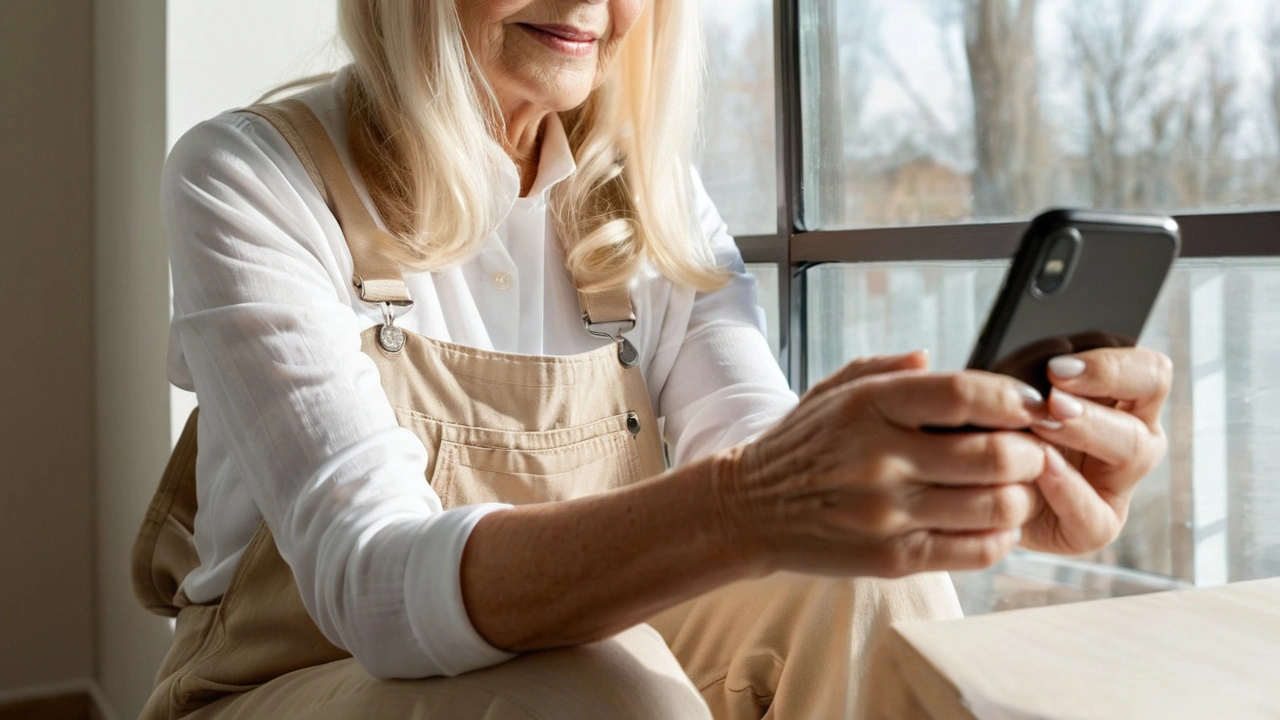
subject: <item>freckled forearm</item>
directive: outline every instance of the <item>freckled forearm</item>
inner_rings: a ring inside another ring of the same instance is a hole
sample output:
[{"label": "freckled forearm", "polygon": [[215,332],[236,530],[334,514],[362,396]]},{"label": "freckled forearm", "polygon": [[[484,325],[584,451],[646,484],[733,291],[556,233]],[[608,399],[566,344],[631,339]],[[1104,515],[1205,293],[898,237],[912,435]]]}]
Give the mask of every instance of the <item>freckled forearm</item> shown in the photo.
[{"label": "freckled forearm", "polygon": [[717,476],[729,460],[723,454],[618,491],[567,502],[518,507],[486,516],[473,530],[463,556],[461,576],[465,606],[476,629],[492,645],[517,652],[580,644],[607,637],[641,622],[664,609],[732,581],[766,572],[763,561],[741,541],[741,533],[726,520]]}]

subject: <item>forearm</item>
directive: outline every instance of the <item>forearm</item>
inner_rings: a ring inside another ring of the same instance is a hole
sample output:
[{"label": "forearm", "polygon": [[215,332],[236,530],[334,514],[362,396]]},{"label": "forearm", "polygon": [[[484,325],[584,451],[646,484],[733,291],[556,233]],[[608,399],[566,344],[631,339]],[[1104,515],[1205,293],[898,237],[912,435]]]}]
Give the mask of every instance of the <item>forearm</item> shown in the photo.
[{"label": "forearm", "polygon": [[766,572],[764,559],[746,545],[721,508],[724,499],[718,490],[732,457],[720,454],[628,488],[572,501],[519,507],[485,516],[472,532],[462,558],[461,579],[465,606],[474,626],[487,641],[500,648],[523,651],[581,644],[609,636],[643,621],[662,610],[730,582]]}]

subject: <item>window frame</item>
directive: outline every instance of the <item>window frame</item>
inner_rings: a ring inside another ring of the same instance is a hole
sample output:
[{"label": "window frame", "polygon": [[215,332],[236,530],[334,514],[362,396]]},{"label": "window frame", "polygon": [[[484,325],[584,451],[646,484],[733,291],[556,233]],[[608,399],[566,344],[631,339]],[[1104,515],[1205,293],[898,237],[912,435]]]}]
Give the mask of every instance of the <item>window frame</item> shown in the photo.
[{"label": "window frame", "polygon": [[[940,224],[836,230],[808,230],[804,218],[804,117],[801,4],[812,0],[774,0],[774,52],[777,196],[777,232],[735,238],[745,263],[776,266],[778,280],[779,362],[794,390],[801,392],[809,385],[807,341],[808,268],[827,263],[853,263],[1007,259],[1014,253],[1026,222]],[[1280,210],[1192,212],[1175,216],[1183,235],[1181,258],[1280,257]],[[1173,577],[1191,583],[1196,581],[1194,508],[1173,504]]]}]

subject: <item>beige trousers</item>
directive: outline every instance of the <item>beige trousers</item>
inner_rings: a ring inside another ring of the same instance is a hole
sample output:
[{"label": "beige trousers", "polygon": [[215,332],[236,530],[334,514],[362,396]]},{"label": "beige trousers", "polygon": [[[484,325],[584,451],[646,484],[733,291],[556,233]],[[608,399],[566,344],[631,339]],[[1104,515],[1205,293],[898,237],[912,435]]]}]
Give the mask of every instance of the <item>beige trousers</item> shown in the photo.
[{"label": "beige trousers", "polygon": [[411,718],[425,720],[524,720],[555,718],[606,718],[620,720],[705,720],[713,717],[657,632],[642,624],[606,641],[578,647],[524,655],[504,664],[455,677],[407,681],[378,681],[368,676],[352,658],[289,673],[247,694],[229,697],[186,717],[192,720],[256,720],[264,717],[279,720],[338,720]]},{"label": "beige trousers", "polygon": [[839,720],[850,718],[862,687],[869,648],[892,622],[954,617],[959,613],[946,575],[924,575],[902,580],[846,579],[779,574],[764,579],[734,584],[677,607],[607,641],[584,646],[526,655],[504,664],[458,677],[408,681],[376,681],[350,659],[289,673],[248,694],[229,697],[189,716],[194,720],[404,718],[455,720],[560,720],[596,718],[623,720],[740,720],[766,718],[778,720]]},{"label": "beige trousers", "polygon": [[772,719],[777,720],[841,719],[849,717],[860,693],[869,653],[884,631],[893,623],[960,617],[959,603],[948,575],[940,573],[920,575],[899,580],[833,578],[779,573],[766,578],[732,584],[658,615],[650,621],[659,630],[718,720]]}]

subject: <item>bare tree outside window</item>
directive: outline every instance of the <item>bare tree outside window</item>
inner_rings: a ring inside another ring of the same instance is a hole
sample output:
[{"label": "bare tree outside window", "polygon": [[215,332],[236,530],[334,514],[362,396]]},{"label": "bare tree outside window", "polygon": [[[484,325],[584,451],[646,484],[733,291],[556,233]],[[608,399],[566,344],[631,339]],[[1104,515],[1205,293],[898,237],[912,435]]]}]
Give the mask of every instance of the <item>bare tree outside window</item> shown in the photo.
[{"label": "bare tree outside window", "polygon": [[[803,18],[806,113],[806,227],[827,229],[1022,218],[1049,204],[1172,211],[1274,206],[1280,191],[1280,0],[1261,0],[1261,18],[1246,11],[1252,4],[1202,0],[1173,4],[1149,0],[806,0]],[[699,163],[705,182],[733,230],[741,235],[774,232],[775,185],[772,3],[768,0],[701,0],[707,12],[708,80]]]},{"label": "bare tree outside window", "polygon": [[[1272,151],[1280,151],[1280,5],[1273,5],[1268,13],[1259,33],[1262,44],[1266,49],[1265,58],[1269,84],[1268,93],[1271,115],[1271,136],[1273,140]],[[1269,191],[1275,196],[1280,196],[1280,166],[1272,167],[1267,179],[1269,183]]]},{"label": "bare tree outside window", "polygon": [[1242,143],[1242,84],[1234,57],[1237,33],[1223,28],[1210,17],[1181,32],[1163,24],[1151,5],[1140,0],[1123,0],[1112,17],[1101,12],[1104,2],[1085,0],[1074,5],[1067,15],[1071,59],[1077,63],[1086,122],[1084,153],[1092,202],[1095,206],[1128,209],[1156,208],[1187,209],[1248,204],[1270,198],[1270,188],[1258,182],[1257,161],[1234,152]]},{"label": "bare tree outside window", "polygon": [[1041,133],[1039,82],[1039,64],[1036,53],[1036,0],[958,0],[961,4],[974,115],[973,123],[975,159],[973,186],[973,214],[985,217],[1008,217],[1027,213],[1042,202],[1043,155],[1045,150]]},{"label": "bare tree outside window", "polygon": [[[826,62],[816,84],[843,89],[841,147],[824,147],[807,161],[839,166],[841,202],[817,202],[818,215],[807,219],[810,227],[834,228],[1015,219],[1050,205],[1088,205],[1111,208],[1174,211],[1273,206],[1280,192],[1280,92],[1275,81],[1280,65],[1280,2],[1263,0],[1266,18],[1255,18],[1250,4],[1203,0],[1174,4],[1144,0],[836,0],[818,4],[833,9],[841,63]],[[821,128],[826,121],[806,120],[806,128]]]}]

